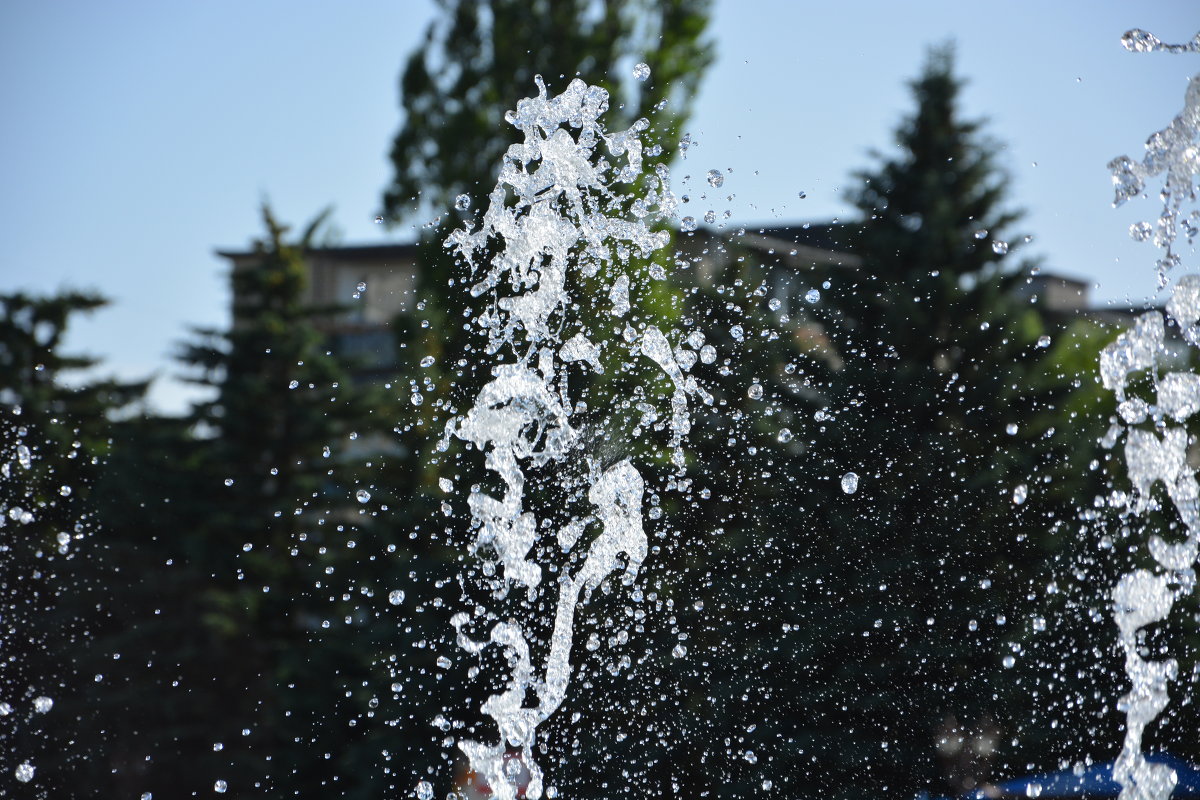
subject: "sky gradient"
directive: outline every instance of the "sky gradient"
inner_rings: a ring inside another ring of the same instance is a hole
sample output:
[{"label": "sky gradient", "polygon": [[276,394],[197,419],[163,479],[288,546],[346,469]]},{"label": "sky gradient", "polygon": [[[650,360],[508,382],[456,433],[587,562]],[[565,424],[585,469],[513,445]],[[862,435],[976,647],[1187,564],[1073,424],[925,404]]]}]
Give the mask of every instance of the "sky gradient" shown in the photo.
[{"label": "sky gradient", "polygon": [[[193,393],[173,379],[172,353],[191,326],[223,326],[228,320],[227,272],[214,249],[243,247],[259,233],[258,204],[269,198],[279,217],[300,227],[328,204],[345,243],[366,244],[412,239],[413,229],[387,231],[373,222],[391,168],[386,155],[399,123],[398,73],[435,11],[426,0],[332,4],[267,0],[251,3],[65,2],[7,3],[0,9],[0,98],[7,122],[0,130],[4,169],[0,208],[7,235],[0,262],[0,291],[52,292],[65,287],[97,289],[114,303],[75,327],[69,348],[104,358],[104,372],[129,378],[157,375],[153,405],[176,413]],[[1013,175],[1011,202],[1029,213],[1017,232],[1034,236],[1026,253],[1044,256],[1046,269],[1095,282],[1094,302],[1139,302],[1154,292],[1153,249],[1129,240],[1128,225],[1158,213],[1149,200],[1114,211],[1106,162],[1121,153],[1140,158],[1144,140],[1180,111],[1187,79],[1200,70],[1197,56],[1127,53],[1118,42],[1125,29],[1141,26],[1169,42],[1187,41],[1200,27],[1200,9],[1192,2],[825,3],[718,0],[711,30],[717,57],[700,91],[689,130],[698,144],[675,169],[677,189],[685,191],[709,169],[733,169],[724,186],[734,221],[747,226],[850,216],[844,195],[853,171],[870,165],[869,151],[892,148],[891,133],[912,102],[905,83],[919,72],[927,45],[956,40],[966,115],[989,119],[985,131],[1004,146],[999,163]]]}]

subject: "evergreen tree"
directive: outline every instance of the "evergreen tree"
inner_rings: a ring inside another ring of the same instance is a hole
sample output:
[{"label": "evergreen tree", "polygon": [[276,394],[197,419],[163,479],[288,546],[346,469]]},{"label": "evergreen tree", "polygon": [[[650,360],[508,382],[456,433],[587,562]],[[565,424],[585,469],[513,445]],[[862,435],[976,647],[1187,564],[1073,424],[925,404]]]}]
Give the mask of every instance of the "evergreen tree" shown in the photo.
[{"label": "evergreen tree", "polygon": [[1054,769],[1068,735],[1054,728],[1042,685],[1076,698],[1081,684],[1056,650],[1072,636],[1042,631],[1062,604],[1046,587],[1066,584],[1076,545],[1071,527],[1079,499],[1094,496],[1101,394],[1076,376],[1092,364],[1104,336],[1092,323],[1045,314],[1026,288],[1038,267],[1018,258],[1004,180],[994,163],[995,146],[980,135],[979,123],[961,120],[951,51],[941,48],[912,87],[918,110],[899,128],[897,153],[859,176],[861,221],[818,233],[852,256],[841,265],[815,264],[791,275],[746,251],[734,273],[720,277],[694,311],[719,353],[715,395],[729,422],[697,434],[702,480],[718,502],[700,512],[712,557],[692,568],[691,602],[681,604],[680,627],[692,632],[692,654],[706,668],[684,678],[684,725],[705,733],[680,745],[710,770],[680,781],[693,794],[705,789],[716,773],[730,796],[755,796],[768,778],[777,790],[838,797],[960,792],[994,776],[1023,774],[1034,764]]},{"label": "evergreen tree", "polygon": [[[384,549],[367,508],[369,478],[363,464],[372,457],[358,442],[358,434],[371,431],[372,400],[330,353],[324,330],[340,309],[312,307],[307,298],[306,251],[313,248],[326,214],[313,221],[297,239],[264,207],[265,236],[255,243],[253,256],[233,271],[233,324],[228,332],[206,331],[183,351],[182,359],[200,370],[197,380],[213,388],[216,396],[196,408],[195,421],[207,438],[200,449],[195,478],[208,509],[196,523],[206,541],[198,555],[212,578],[204,598],[203,620],[237,670],[219,677],[227,706],[204,734],[238,740],[240,746],[217,757],[231,786],[259,782],[281,793],[340,780],[347,791],[369,778],[354,771],[365,729],[330,723],[341,715],[357,716],[363,682],[378,651],[365,645],[359,618],[358,545],[376,555]],[[243,726],[252,732],[248,739],[237,733]]]},{"label": "evergreen tree", "polygon": [[113,379],[81,380],[74,374],[98,366],[97,358],[62,353],[63,338],[77,315],[101,309],[108,301],[93,292],[65,292],[45,298],[20,293],[0,295],[0,587],[4,597],[0,640],[0,703],[4,703],[0,733],[0,770],[10,777],[22,762],[34,767],[38,780],[28,787],[28,797],[72,791],[88,757],[85,719],[93,715],[94,682],[77,668],[81,654],[92,646],[96,626],[103,624],[104,585],[92,565],[103,556],[107,532],[96,522],[94,490],[110,451],[114,413],[127,412],[143,399],[148,382],[124,382]]},{"label": "evergreen tree", "polygon": [[[1035,273],[1035,263],[1015,260],[1019,244],[1009,228],[1019,217],[1005,206],[1006,182],[994,163],[996,145],[981,137],[979,123],[961,119],[951,48],[933,50],[924,72],[912,85],[917,110],[897,131],[898,153],[858,176],[863,185],[854,198],[863,222],[847,244],[863,261],[858,270],[831,272],[819,312],[842,361],[824,377],[828,430],[817,440],[818,469],[834,488],[821,506],[818,552],[796,585],[809,609],[825,607],[819,622],[805,626],[796,661],[808,667],[794,702],[809,710],[797,742],[820,763],[829,787],[852,785],[907,794],[920,790],[964,791],[989,778],[997,754],[1010,768],[1031,708],[1028,668],[1011,669],[1056,571],[1050,557],[1068,544],[1060,530],[1095,480],[1086,465],[1095,455],[1096,391],[1077,391],[1075,375],[1060,366],[1081,348],[1094,353],[1100,340],[1079,321],[1069,326],[1050,318],[1017,289]],[[859,477],[856,494],[841,477],[852,471]]]}]

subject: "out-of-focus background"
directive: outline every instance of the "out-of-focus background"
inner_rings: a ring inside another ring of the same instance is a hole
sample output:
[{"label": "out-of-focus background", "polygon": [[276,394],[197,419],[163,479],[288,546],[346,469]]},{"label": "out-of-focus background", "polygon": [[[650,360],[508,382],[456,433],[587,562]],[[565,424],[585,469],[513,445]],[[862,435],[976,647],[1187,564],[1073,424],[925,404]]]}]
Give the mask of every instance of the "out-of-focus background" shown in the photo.
[{"label": "out-of-focus background", "polygon": [[[159,374],[150,398],[163,411],[179,412],[195,394],[175,380],[170,354],[186,325],[224,325],[229,321],[227,265],[213,250],[243,247],[255,230],[256,208],[267,197],[284,220],[300,221],[333,204],[332,223],[346,245],[415,240],[423,222],[445,210],[430,208],[394,227],[375,226],[382,190],[390,178],[389,144],[403,116],[398,105],[399,68],[438,14],[436,2],[358,2],[351,8],[286,3],[165,5],[153,2],[13,4],[3,10],[0,95],[9,122],[0,133],[7,166],[0,208],[9,232],[0,272],[6,287],[46,292],[66,287],[98,289],[114,302],[110,310],[79,322],[71,341],[104,358],[108,369],[127,379]],[[1177,59],[1129,55],[1119,44],[1121,33],[1138,26],[1185,42],[1196,22],[1189,3],[1008,3],[985,7],[930,1],[908,10],[873,2],[849,7],[809,2],[714,2],[709,27],[712,61],[699,78],[687,129],[698,143],[680,173],[731,168],[732,222],[749,226],[824,220],[852,213],[846,195],[869,150],[889,148],[889,133],[908,102],[905,88],[928,45],[956,40],[967,114],[987,118],[1034,244],[1054,270],[1094,285],[1091,301],[1129,304],[1153,292],[1144,267],[1149,256],[1124,233],[1137,212],[1112,212],[1106,162],[1141,145],[1150,124],[1161,127],[1178,111],[1188,72]],[[629,72],[629,59],[600,69],[615,76]]]},{"label": "out-of-focus background", "polygon": [[[1151,530],[1176,535],[1170,513],[1131,521],[1118,501],[1130,489],[1113,450],[1100,444],[1116,406],[1095,375],[1099,350],[1160,299],[1148,227],[1159,211],[1153,197],[1114,209],[1109,159],[1131,155],[1179,112],[1196,56],[1128,52],[1120,36],[1138,26],[1172,43],[1191,40],[1200,20],[1190,3],[738,3],[721,0],[446,0],[402,3],[9,4],[0,10],[0,151],[6,155],[0,212],[7,221],[0,279],[0,795],[19,797],[491,797],[491,787],[467,769],[456,743],[496,735],[478,709],[511,669],[499,651],[474,658],[455,645],[451,614],[544,621],[554,598],[509,592],[493,552],[471,552],[466,494],[489,483],[479,453],[438,439],[490,374],[465,270],[440,244],[452,228],[478,219],[514,130],[503,118],[542,76],[553,94],[577,77],[610,90],[610,130],[647,118],[647,165],[669,166],[680,205],[662,255],[630,260],[635,324],[661,326],[713,402],[695,407],[685,480],[653,448],[668,387],[631,365],[579,379],[589,429],[579,461],[645,458],[650,554],[632,589],[610,578],[579,612],[567,701],[539,731],[538,758],[557,796],[1041,796],[1116,795],[1106,768],[1121,747],[1123,678],[1108,594]],[[1197,794],[1200,609],[1192,595],[1146,638],[1147,649],[1179,660],[1172,705],[1146,742]],[[1165,353],[1182,370],[1195,360],[1173,328]],[[580,324],[612,329],[599,303],[583,303]],[[533,485],[530,508],[574,502]],[[578,290],[606,301],[612,276],[601,274]],[[549,632],[529,622],[538,660]],[[1195,259],[1185,234],[1174,252]]]}]

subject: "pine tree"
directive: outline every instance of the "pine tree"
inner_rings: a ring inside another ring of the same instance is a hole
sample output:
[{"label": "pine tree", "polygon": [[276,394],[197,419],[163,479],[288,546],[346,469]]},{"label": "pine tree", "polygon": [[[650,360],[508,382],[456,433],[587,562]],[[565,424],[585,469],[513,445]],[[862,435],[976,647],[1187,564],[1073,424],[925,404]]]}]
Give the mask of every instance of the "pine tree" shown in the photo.
[{"label": "pine tree", "polygon": [[[220,679],[229,704],[205,735],[224,729],[231,739],[242,726],[253,731],[249,747],[221,756],[231,785],[259,781],[279,792],[324,783],[356,759],[367,730],[325,725],[330,716],[356,713],[365,679],[377,654],[357,621],[360,544],[376,555],[385,547],[366,505],[368,474],[354,440],[371,429],[373,399],[332,356],[322,327],[339,311],[308,304],[306,252],[314,247],[326,215],[320,215],[296,238],[264,207],[265,236],[254,244],[254,257],[235,267],[232,277],[234,307],[232,327],[227,332],[207,331],[183,350],[182,359],[200,370],[197,380],[215,389],[215,397],[197,407],[194,420],[206,438],[199,451],[196,480],[207,507],[193,534],[207,539],[198,556],[213,578],[204,598],[203,620],[238,669]],[[274,754],[269,764],[250,754],[255,747]],[[348,789],[372,778],[365,772],[342,784]],[[318,758],[314,748],[337,755],[331,760]]]},{"label": "pine tree", "polygon": [[[1052,317],[1023,290],[1038,265],[1020,259],[1003,176],[994,163],[996,146],[981,136],[979,123],[961,120],[951,51],[935,50],[913,89],[917,110],[899,128],[897,152],[858,177],[860,221],[829,232],[860,265],[816,265],[792,276],[762,269],[748,253],[739,274],[726,277],[703,317],[721,356],[733,355],[716,384],[723,411],[742,420],[730,426],[728,446],[753,445],[702,479],[733,499],[711,509],[736,518],[704,523],[719,529],[730,556],[708,561],[696,593],[704,610],[680,613],[682,626],[692,631],[693,657],[711,664],[684,695],[697,700],[690,719],[724,748],[688,740],[734,796],[753,796],[766,776],[778,790],[838,797],[958,792],[996,775],[1021,774],[1030,760],[1057,766],[1041,743],[1055,739],[1048,710],[1036,718],[1035,682],[1071,685],[1060,659],[1038,666],[1039,618],[1062,606],[1045,588],[1063,582],[1077,500],[1093,495],[1099,394],[1077,383],[1078,367],[1092,362],[1103,338],[1090,322]],[[733,470],[743,479],[728,489],[716,478]],[[752,566],[735,556],[754,552]]]},{"label": "pine tree", "polygon": [[1065,546],[1052,532],[1071,519],[1077,498],[1089,495],[1087,463],[1095,454],[1092,415],[1070,420],[1068,404],[1096,405],[1095,391],[1077,391],[1073,375],[1058,366],[1078,347],[1094,351],[1099,339],[1078,322],[1071,331],[1016,290],[1038,268],[1032,261],[1017,261],[1018,242],[1009,228],[1020,216],[1005,205],[1007,183],[995,163],[996,145],[981,136],[979,122],[961,120],[952,49],[934,49],[922,75],[911,85],[918,110],[898,129],[896,154],[858,176],[863,184],[854,199],[863,221],[847,244],[864,261],[858,270],[830,273],[819,313],[843,362],[826,376],[828,431],[819,439],[820,469],[835,487],[846,472],[859,475],[856,494],[834,489],[822,507],[821,587],[809,580],[807,602],[830,607],[818,624],[807,629],[800,662],[811,659],[810,680],[796,699],[812,711],[803,747],[829,768],[828,778],[903,793],[969,789],[989,778],[995,754],[1012,757],[1000,740],[1020,739],[1031,670],[1004,668],[1033,623],[1023,612],[1046,606],[1040,596],[1053,570],[1047,558]]},{"label": "pine tree", "polygon": [[125,382],[114,379],[82,379],[76,374],[99,366],[96,358],[62,353],[64,336],[77,316],[103,308],[108,301],[95,293],[70,291],[47,297],[13,294],[0,295],[0,587],[3,591],[0,636],[0,685],[5,721],[1,735],[8,773],[25,761],[36,767],[39,790],[68,794],[77,784],[86,737],[84,720],[93,713],[94,682],[75,668],[104,619],[106,594],[92,565],[103,558],[109,533],[96,519],[96,487],[112,451],[113,415],[130,412],[143,399],[148,382]]}]

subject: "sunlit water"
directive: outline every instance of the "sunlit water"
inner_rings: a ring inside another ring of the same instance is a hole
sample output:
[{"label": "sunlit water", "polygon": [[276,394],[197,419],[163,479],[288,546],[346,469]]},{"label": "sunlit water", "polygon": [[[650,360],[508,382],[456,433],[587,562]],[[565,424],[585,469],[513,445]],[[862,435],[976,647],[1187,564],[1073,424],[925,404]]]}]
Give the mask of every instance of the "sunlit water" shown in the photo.
[{"label": "sunlit water", "polygon": [[[486,356],[492,361],[491,376],[466,414],[448,423],[443,448],[454,438],[470,443],[504,487],[498,496],[473,487],[467,497],[474,535],[471,551],[497,561],[503,588],[525,591],[531,603],[544,592],[557,596],[548,648],[528,635],[529,621],[503,619],[481,605],[452,617],[460,648],[475,655],[490,646],[504,648],[511,666],[506,689],[485,700],[481,711],[495,722],[499,737],[490,741],[460,740],[458,746],[500,800],[512,800],[523,783],[528,799],[543,796],[543,774],[533,754],[539,726],[560,707],[569,688],[575,610],[614,571],[631,587],[649,550],[643,521],[644,469],[627,456],[610,464],[592,451],[581,418],[590,398],[572,388],[589,373],[636,372],[640,361],[650,360],[673,386],[664,408],[641,407],[649,434],[662,430],[661,450],[677,470],[685,466],[683,443],[690,430],[689,400],[708,396],[687,370],[698,359],[678,331],[625,323],[640,276],[631,274],[631,257],[647,258],[670,242],[670,235],[647,224],[670,221],[676,208],[665,167],[644,173],[641,136],[649,122],[638,120],[627,131],[607,132],[601,119],[609,104],[608,92],[575,79],[562,94],[550,97],[539,79],[537,96],[520,101],[508,120],[524,137],[507,150],[479,230],[466,226],[446,241],[474,275],[471,296],[496,298],[475,322],[487,332]],[[607,287],[599,324],[589,326],[577,309],[603,301],[583,293],[583,278]],[[537,508],[554,491],[567,498],[567,511]],[[552,526],[554,558],[547,558],[537,545]],[[486,631],[486,639],[473,639],[472,629]],[[505,757],[519,747],[521,759]],[[417,794],[433,791],[423,782]],[[652,407],[656,392],[645,393]]]},{"label": "sunlit water", "polygon": [[[1196,588],[1195,564],[1200,546],[1200,484],[1188,462],[1189,437],[1184,422],[1200,410],[1200,375],[1176,369],[1184,359],[1170,348],[1168,322],[1175,326],[1178,336],[1192,348],[1200,345],[1200,275],[1190,273],[1177,279],[1164,314],[1151,310],[1103,351],[1100,370],[1104,386],[1116,394],[1120,419],[1114,421],[1104,443],[1111,448],[1123,436],[1126,465],[1133,493],[1112,498],[1130,515],[1144,515],[1161,507],[1152,490],[1161,482],[1183,525],[1184,535],[1173,542],[1152,534],[1147,545],[1158,569],[1135,569],[1122,577],[1113,591],[1114,613],[1131,688],[1119,705],[1126,714],[1126,733],[1122,750],[1114,768],[1114,778],[1122,785],[1121,800],[1165,800],[1178,780],[1169,766],[1148,762],[1142,752],[1143,731],[1168,707],[1170,683],[1178,676],[1176,659],[1147,660],[1146,639],[1149,629],[1168,618],[1176,601]],[[1150,136],[1141,162],[1122,156],[1110,162],[1116,192],[1115,205],[1143,195],[1150,181],[1161,180],[1162,209],[1155,223],[1136,222],[1129,231],[1135,240],[1152,242],[1162,252],[1156,264],[1160,289],[1169,283],[1169,272],[1182,264],[1176,247],[1181,234],[1191,243],[1200,227],[1195,180],[1200,171],[1200,77],[1193,76],[1186,91],[1183,111],[1165,128]],[[1200,33],[1187,45],[1165,45],[1146,31],[1132,30],[1122,38],[1127,49],[1137,52],[1200,52]],[[1129,391],[1134,378],[1149,376],[1150,391]]]}]

